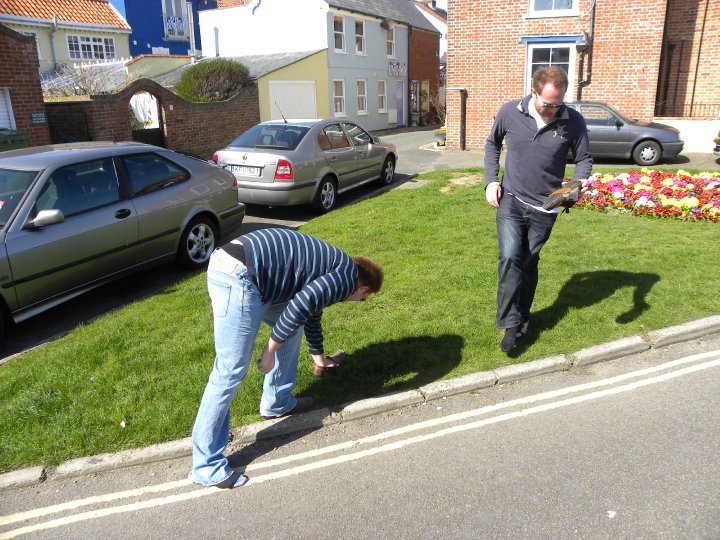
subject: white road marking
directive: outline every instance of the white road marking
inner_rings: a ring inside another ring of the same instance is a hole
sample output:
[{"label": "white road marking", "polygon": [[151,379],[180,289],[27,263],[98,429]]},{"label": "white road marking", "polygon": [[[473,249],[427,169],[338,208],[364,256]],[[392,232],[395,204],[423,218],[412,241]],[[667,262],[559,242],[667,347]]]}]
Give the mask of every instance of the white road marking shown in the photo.
[{"label": "white road marking", "polygon": [[[571,398],[532,407],[448,428],[373,448],[251,478],[243,489],[251,485],[288,477],[390,451],[452,434],[556,409],[633,390],[720,365],[720,357],[709,361],[632,383]],[[719,356],[720,350],[691,356],[656,366],[593,382],[535,395],[415,424],[368,437],[247,467],[247,472],[302,459],[316,457],[323,454],[385,439],[390,437],[473,417],[518,405],[529,404],[603,386],[669,369],[695,361]],[[90,511],[0,533],[0,539],[13,538],[20,535],[111,515],[170,504],[227,491],[215,488],[201,488],[190,492],[99,510]],[[191,484],[188,479],[99,496],[0,517],[0,526],[93,504],[137,496],[148,493],[167,491]]]}]

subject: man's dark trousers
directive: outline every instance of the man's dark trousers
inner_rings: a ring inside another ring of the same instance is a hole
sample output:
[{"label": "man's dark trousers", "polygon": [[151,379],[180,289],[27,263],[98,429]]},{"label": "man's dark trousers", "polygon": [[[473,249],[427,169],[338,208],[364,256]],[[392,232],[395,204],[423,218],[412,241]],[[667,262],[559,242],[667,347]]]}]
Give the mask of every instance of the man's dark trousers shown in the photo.
[{"label": "man's dark trousers", "polygon": [[519,326],[530,319],[530,311],[538,281],[538,266],[540,250],[549,238],[557,217],[557,213],[548,213],[537,210],[519,201],[506,191],[502,196],[496,216],[499,250],[497,303],[498,307],[496,322],[498,328],[511,328]]}]

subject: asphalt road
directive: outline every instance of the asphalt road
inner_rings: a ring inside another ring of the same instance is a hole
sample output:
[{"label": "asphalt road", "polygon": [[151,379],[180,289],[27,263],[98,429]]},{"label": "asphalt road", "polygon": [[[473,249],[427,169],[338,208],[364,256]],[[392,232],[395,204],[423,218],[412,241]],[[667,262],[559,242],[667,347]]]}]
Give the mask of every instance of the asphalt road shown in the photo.
[{"label": "asphalt road", "polygon": [[235,448],[232,459],[251,476],[248,485],[231,491],[193,486],[185,480],[190,464],[188,458],[68,479],[51,479],[36,487],[0,492],[0,538],[242,538],[314,539],[361,538],[573,538],[720,538],[720,382],[720,334],[607,362],[507,384],[359,420]]},{"label": "asphalt road", "polygon": [[[191,274],[171,264],[132,276],[105,286],[75,299],[36,317],[8,329],[4,340],[0,345],[0,364],[18,353],[63,335],[77,326],[86,323],[103,314],[149,295],[154,294]],[[434,145],[433,127],[406,128],[393,132],[379,133],[382,139],[397,145],[399,157],[393,189],[406,185],[413,177],[422,172],[451,168],[482,167],[484,154],[481,150],[466,151],[452,150]],[[272,208],[250,205],[241,232],[269,226],[298,227],[316,215],[306,207],[280,207]],[[720,161],[710,153],[682,155],[666,164],[672,166],[708,170],[720,170]],[[369,184],[358,189],[340,195],[337,202],[341,206],[354,203],[365,198],[379,195],[388,189]],[[628,161],[604,160],[596,163],[600,165],[629,165]]]}]

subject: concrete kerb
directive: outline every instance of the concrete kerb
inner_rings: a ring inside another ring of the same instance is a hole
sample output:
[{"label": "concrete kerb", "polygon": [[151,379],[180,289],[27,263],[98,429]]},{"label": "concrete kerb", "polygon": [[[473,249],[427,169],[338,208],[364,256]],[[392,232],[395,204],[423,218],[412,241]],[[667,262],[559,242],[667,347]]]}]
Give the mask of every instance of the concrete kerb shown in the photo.
[{"label": "concrete kerb", "polygon": [[[263,421],[233,430],[233,444],[251,443],[258,439],[270,438],[333,424],[345,422],[426,402],[457,394],[469,392],[553,372],[567,370],[597,362],[606,361],[637,353],[652,348],[657,348],[720,332],[720,315],[647,333],[640,336],[633,336],[581,350],[569,355],[559,355],[520,364],[504,366],[491,371],[475,373],[448,380],[438,381],[413,390],[363,400],[344,405],[336,409],[324,408],[276,420]],[[138,449],[127,450],[112,454],[104,454],[70,460],[56,467],[33,467],[0,475],[0,490],[10,489],[38,484],[48,479],[69,477],[189,456],[191,452],[191,442],[188,438]]]}]

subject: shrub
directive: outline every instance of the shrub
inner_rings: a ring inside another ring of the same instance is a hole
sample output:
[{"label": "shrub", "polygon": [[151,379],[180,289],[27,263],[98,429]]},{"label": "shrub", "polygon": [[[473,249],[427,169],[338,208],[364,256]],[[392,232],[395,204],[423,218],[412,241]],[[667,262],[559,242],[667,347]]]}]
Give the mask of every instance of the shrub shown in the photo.
[{"label": "shrub", "polygon": [[230,59],[219,58],[200,62],[186,69],[175,89],[176,93],[186,101],[195,102],[207,102],[227,100],[236,94],[248,78],[248,69],[243,65]]}]

